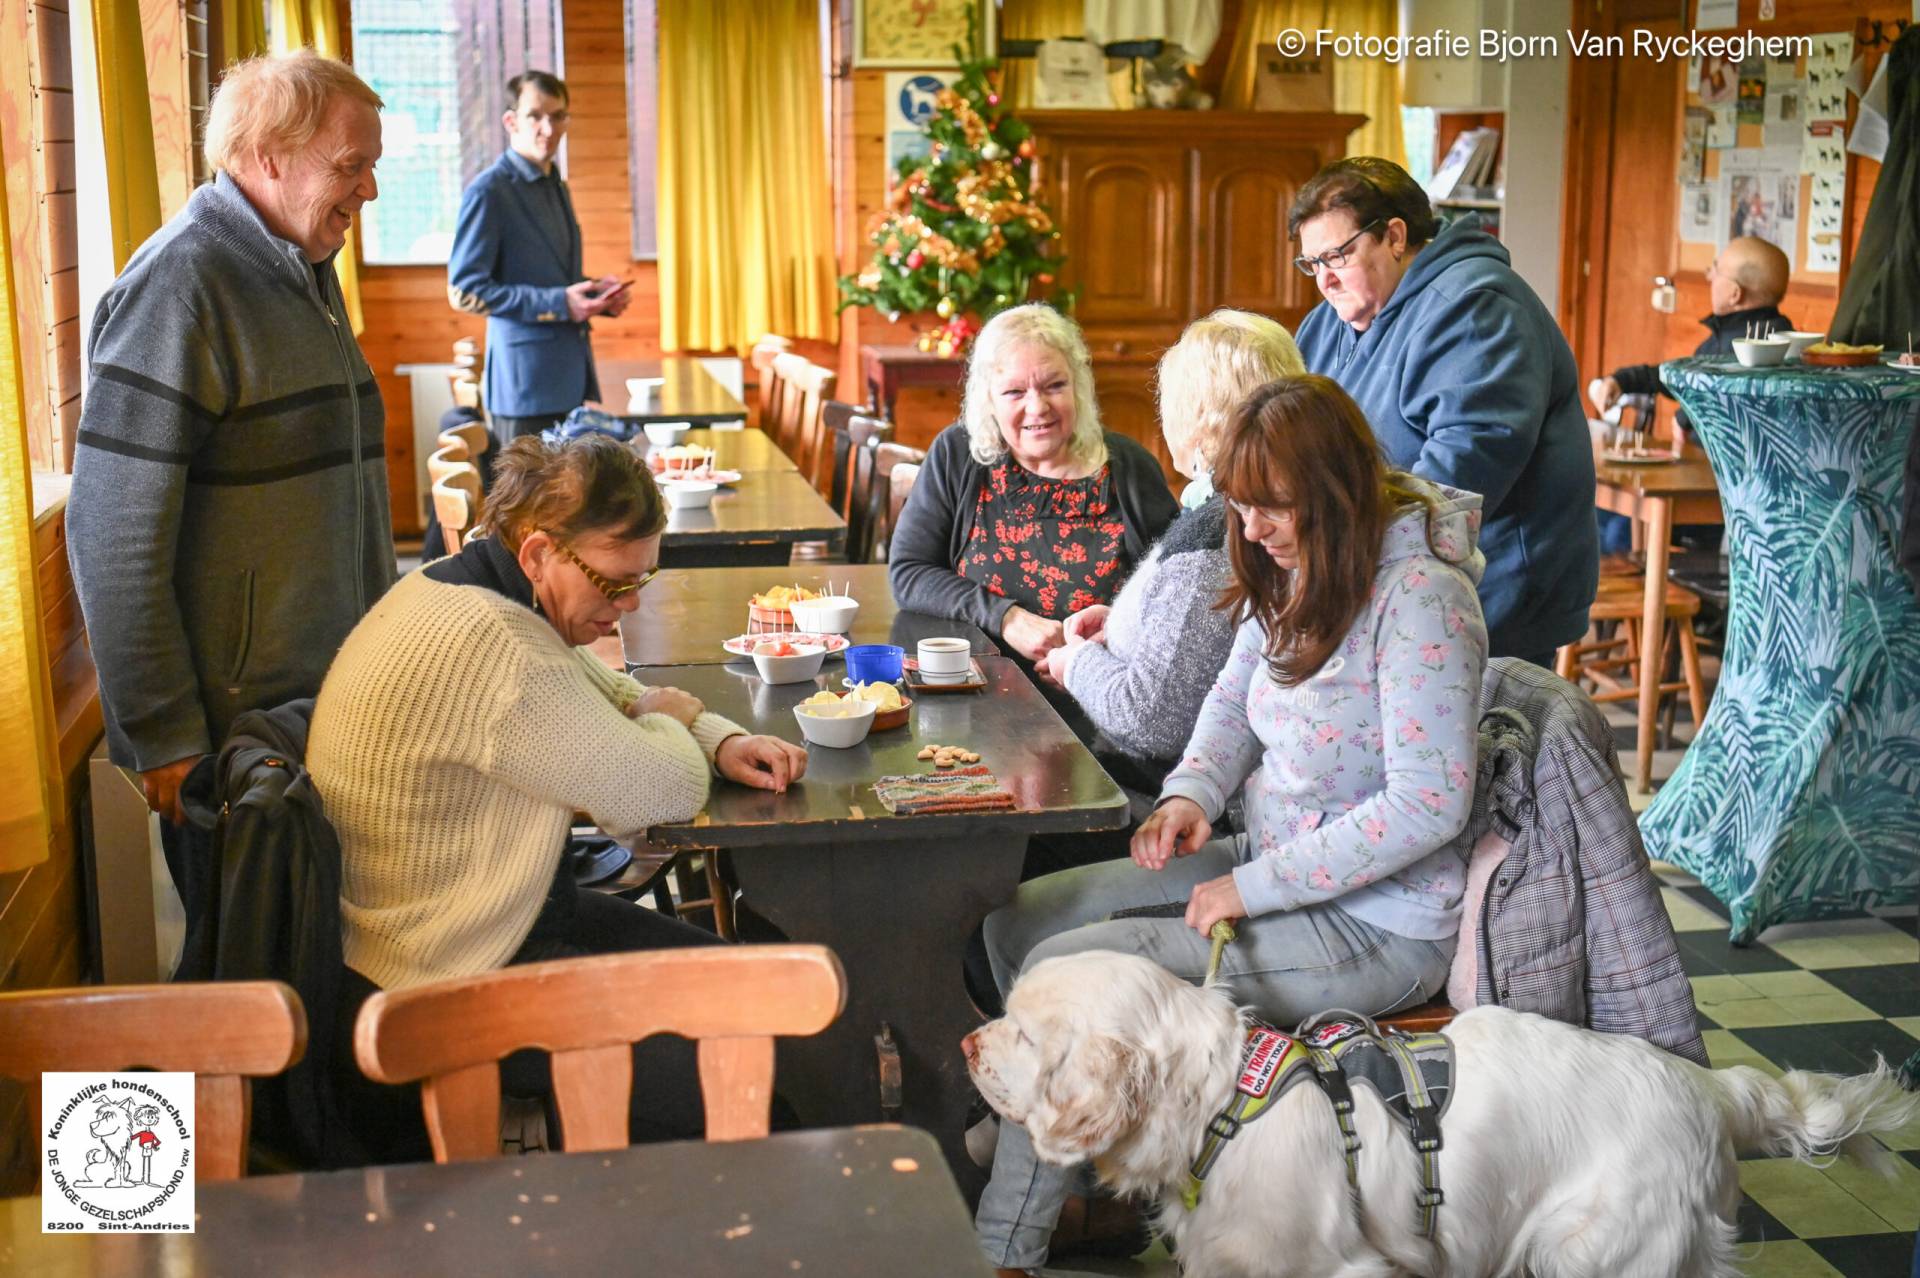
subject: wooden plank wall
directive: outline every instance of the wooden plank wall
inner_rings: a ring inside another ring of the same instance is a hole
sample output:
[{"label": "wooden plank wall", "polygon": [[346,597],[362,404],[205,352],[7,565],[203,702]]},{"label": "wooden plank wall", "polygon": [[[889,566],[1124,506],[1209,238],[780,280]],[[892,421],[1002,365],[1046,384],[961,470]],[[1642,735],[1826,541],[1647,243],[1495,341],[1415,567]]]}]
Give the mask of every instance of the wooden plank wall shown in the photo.
[{"label": "wooden plank wall", "polygon": [[[102,732],[95,677],[69,572],[64,527],[65,477],[36,478],[36,511],[33,546],[44,633],[51,663],[66,805],[56,816],[47,860],[25,870],[0,876],[0,989],[26,989],[79,984],[85,967],[79,812],[87,797],[86,760]],[[26,1191],[34,1145],[25,1126],[25,1094],[17,1084],[0,1079],[0,1196]]]}]

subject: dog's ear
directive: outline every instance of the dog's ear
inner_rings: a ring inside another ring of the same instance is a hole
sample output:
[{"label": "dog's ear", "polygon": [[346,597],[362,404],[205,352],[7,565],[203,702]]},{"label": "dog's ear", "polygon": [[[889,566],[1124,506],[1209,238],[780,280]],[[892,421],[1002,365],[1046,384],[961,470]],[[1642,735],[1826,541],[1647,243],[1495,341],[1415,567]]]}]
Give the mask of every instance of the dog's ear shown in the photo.
[{"label": "dog's ear", "polygon": [[1062,1164],[1080,1161],[1107,1151],[1138,1125],[1146,1109],[1149,1072],[1145,1055],[1137,1046],[1109,1036],[1091,1035],[1081,1039],[1044,1084],[1043,1104],[1036,1107],[1028,1124],[1037,1155],[1048,1161]]}]

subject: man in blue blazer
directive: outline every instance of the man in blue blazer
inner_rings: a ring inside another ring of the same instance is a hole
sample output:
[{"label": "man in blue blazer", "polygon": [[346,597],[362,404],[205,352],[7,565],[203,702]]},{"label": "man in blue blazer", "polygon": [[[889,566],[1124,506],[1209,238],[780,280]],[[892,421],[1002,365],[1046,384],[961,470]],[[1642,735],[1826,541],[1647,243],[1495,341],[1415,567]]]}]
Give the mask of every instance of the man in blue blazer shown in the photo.
[{"label": "man in blue blazer", "polygon": [[581,233],[566,186],[555,169],[555,158],[568,126],[568,93],[564,82],[546,72],[530,71],[514,77],[506,86],[512,107],[502,118],[511,144],[499,160],[478,175],[464,192],[449,262],[449,300],[456,309],[488,316],[483,400],[502,442],[549,428],[584,401],[600,397],[587,324],[594,315],[620,316],[629,302],[628,284],[611,277],[583,279]]}]

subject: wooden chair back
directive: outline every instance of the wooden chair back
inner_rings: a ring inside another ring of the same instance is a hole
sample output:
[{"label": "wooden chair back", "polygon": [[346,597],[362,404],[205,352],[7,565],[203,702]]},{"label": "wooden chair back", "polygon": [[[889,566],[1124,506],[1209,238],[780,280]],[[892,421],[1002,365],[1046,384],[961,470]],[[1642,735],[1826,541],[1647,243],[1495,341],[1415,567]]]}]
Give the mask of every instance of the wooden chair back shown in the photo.
[{"label": "wooden chair back", "polygon": [[484,975],[375,994],[363,1007],[355,1028],[355,1054],[366,1076],[389,1085],[422,1080],[422,1101],[436,1162],[493,1157],[499,1150],[500,1060],[525,1046],[550,1051],[552,1081],[567,1151],[606,1150],[627,1145],[632,1044],[661,1032],[695,1039],[709,1141],[763,1138],[769,1133],[776,1035],[814,1035],[829,1026],[845,1007],[846,983],[840,963],[830,950],[813,944],[702,947],[604,955],[511,966]]},{"label": "wooden chair back", "polygon": [[[308,1038],[305,1011],[293,988],[271,980],[131,986],[104,986],[0,993],[0,1073],[25,1085],[29,1132],[41,1131],[40,1075],[46,1071],[115,1072],[136,1069],[191,1072],[195,1075],[196,1172],[202,1180],[237,1179],[245,1174],[250,1120],[250,1078],[276,1075],[302,1059]],[[34,1167],[39,1167],[38,1138],[33,1138]]]},{"label": "wooden chair back", "polygon": [[775,407],[780,391],[778,374],[774,366],[776,359],[791,349],[792,340],[768,333],[756,343],[749,354],[749,362],[755,371],[755,379],[758,390],[754,424],[771,435],[774,431]]},{"label": "wooden chair back", "polygon": [[871,545],[873,552],[883,556],[890,547],[892,531],[925,460],[926,452],[894,443],[882,443],[875,448],[874,473],[870,495]]},{"label": "wooden chair back", "polygon": [[435,484],[465,468],[472,468],[473,464],[468,446],[464,440],[455,439],[451,441],[443,441],[428,458],[427,467],[430,481]]},{"label": "wooden chair back", "polygon": [[892,440],[893,424],[838,401],[828,401],[823,412],[833,455],[829,501],[847,522],[846,555],[848,563],[872,562],[873,549],[872,491],[874,484],[877,447]]},{"label": "wooden chair back", "polygon": [[442,430],[438,436],[438,444],[443,447],[457,442],[465,447],[467,455],[466,459],[476,462],[490,449],[491,440],[484,422],[475,420]]},{"label": "wooden chair back", "polygon": [[462,408],[478,411],[482,410],[481,388],[478,380],[469,375],[455,377],[452,383],[452,393],[455,404]]},{"label": "wooden chair back", "polygon": [[776,357],[775,368],[784,389],[782,424],[788,436],[780,442],[800,471],[817,490],[824,490],[824,459],[828,454],[823,408],[832,395],[837,375],[831,370],[814,364],[801,355],[789,353]]},{"label": "wooden chair back", "polygon": [[442,529],[448,553],[457,552],[478,523],[481,511],[482,495],[478,469],[470,462],[456,462],[445,476],[434,480],[431,491],[435,512]]}]

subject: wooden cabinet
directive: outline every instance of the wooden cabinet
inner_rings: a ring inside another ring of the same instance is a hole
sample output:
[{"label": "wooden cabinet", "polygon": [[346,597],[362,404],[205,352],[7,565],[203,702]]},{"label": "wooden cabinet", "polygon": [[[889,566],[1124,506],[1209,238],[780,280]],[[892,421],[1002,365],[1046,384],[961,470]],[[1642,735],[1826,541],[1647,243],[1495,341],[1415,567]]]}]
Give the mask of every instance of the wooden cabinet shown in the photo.
[{"label": "wooden cabinet", "polygon": [[1285,214],[1297,190],[1323,166],[1344,154],[1347,135],[1365,122],[1365,116],[1268,112],[1053,111],[1023,116],[1034,129],[1042,196],[1050,205],[1062,234],[1063,282],[1078,290],[1076,312],[1093,356],[1103,416],[1109,427],[1145,443],[1174,478],[1159,431],[1153,398],[1152,367],[1189,322],[1223,306],[1270,315],[1293,329],[1319,299],[1311,280],[1294,270]]}]

